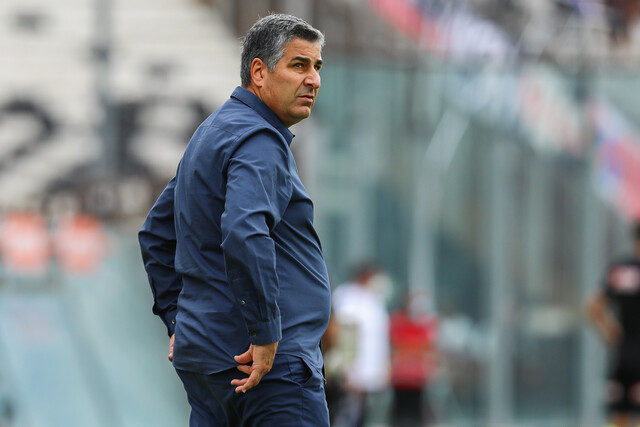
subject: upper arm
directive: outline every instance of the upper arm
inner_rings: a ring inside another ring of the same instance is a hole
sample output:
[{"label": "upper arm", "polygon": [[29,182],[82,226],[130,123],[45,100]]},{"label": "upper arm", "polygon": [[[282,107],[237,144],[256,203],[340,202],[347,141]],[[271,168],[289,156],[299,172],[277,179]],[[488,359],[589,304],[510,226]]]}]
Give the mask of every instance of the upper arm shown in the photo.
[{"label": "upper arm", "polygon": [[[285,141],[268,131],[262,131],[246,139],[236,148],[229,161],[227,169],[227,178],[225,200],[225,210],[222,216],[223,234],[230,224],[238,224],[247,222],[255,222],[260,225],[266,224],[268,234],[279,222],[290,200],[292,192],[292,184],[289,169],[289,151]],[[265,229],[260,230],[252,229],[246,231],[264,233]]]},{"label": "upper arm", "polygon": [[146,267],[150,263],[156,262],[173,265],[175,253],[176,241],[176,236],[174,224],[174,198],[175,176],[168,184],[150,211],[138,235],[144,261]]}]

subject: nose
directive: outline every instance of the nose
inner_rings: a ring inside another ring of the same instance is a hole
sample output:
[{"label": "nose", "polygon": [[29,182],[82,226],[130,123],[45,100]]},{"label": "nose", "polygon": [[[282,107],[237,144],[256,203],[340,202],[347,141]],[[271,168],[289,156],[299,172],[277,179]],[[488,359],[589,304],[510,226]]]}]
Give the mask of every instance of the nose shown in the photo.
[{"label": "nose", "polygon": [[312,69],[307,75],[304,82],[307,87],[310,87],[314,89],[318,89],[320,87],[321,83],[321,79],[318,70],[314,69]]}]

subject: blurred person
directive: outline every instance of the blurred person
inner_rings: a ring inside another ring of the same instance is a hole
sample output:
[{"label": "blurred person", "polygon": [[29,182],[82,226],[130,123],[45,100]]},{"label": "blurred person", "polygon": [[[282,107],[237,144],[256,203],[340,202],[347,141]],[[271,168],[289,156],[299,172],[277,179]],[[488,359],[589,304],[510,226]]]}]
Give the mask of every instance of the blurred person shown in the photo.
[{"label": "blurred person", "polygon": [[325,364],[325,393],[329,412],[330,424],[334,426],[337,411],[342,400],[343,394],[341,379],[340,356],[341,351],[340,338],[340,326],[335,315],[332,311],[327,328],[322,338],[322,347]]},{"label": "blurred person", "polygon": [[392,417],[394,421],[394,427],[412,427],[424,425],[431,425],[435,420],[433,409],[425,396],[425,388],[437,369],[437,356],[436,339],[438,323],[436,317],[429,313],[427,295],[422,293],[411,292],[407,296],[403,305],[400,309],[392,313],[390,320],[391,366],[391,381],[394,393]]},{"label": "blurred person", "polygon": [[640,222],[634,225],[634,254],[614,262],[607,270],[602,289],[592,295],[587,304],[588,314],[598,332],[612,351],[611,356],[612,366],[607,383],[608,409],[610,416],[610,425],[618,427],[639,425],[640,421]]},{"label": "blurred person", "polygon": [[388,281],[380,267],[373,263],[367,262],[356,267],[349,281],[337,287],[333,295],[333,307],[336,320],[339,326],[340,355],[338,363],[343,391],[343,397],[335,416],[335,425],[342,427],[362,427],[373,409],[381,409],[371,407],[370,402],[380,398],[381,394],[388,389],[390,372],[389,319],[381,289],[381,283]]},{"label": "blurred person", "polygon": [[313,205],[300,180],[290,148],[294,135],[287,129],[310,115],[320,86],[321,50],[325,36],[301,19],[285,14],[272,14],[257,21],[244,37],[241,61],[241,86],[234,90],[230,99],[199,126],[187,147],[176,174],[155,203],[138,235],[154,299],[153,311],[163,319],[170,337],[169,357],[183,383],[191,406],[190,426],[329,426],[328,411],[324,394],[320,342],[330,316],[330,288],[327,270],[313,223]]},{"label": "blurred person", "polygon": [[610,40],[614,45],[618,45],[628,43],[630,38],[631,29],[637,20],[640,10],[640,3],[636,0],[604,0],[604,4],[606,9],[606,17],[609,28]]}]

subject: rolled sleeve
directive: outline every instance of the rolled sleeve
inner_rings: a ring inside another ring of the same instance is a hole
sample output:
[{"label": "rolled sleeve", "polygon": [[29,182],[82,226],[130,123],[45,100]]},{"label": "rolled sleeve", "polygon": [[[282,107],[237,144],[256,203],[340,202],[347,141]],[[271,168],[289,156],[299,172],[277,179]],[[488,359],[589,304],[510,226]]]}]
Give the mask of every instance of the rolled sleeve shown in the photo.
[{"label": "rolled sleeve", "polygon": [[278,305],[279,287],[277,272],[275,244],[270,234],[279,222],[290,201],[292,190],[292,185],[289,169],[289,151],[285,141],[273,133],[264,131],[242,141],[231,157],[227,170],[227,179],[225,207],[221,220],[222,242],[226,273],[233,293],[239,303],[250,340],[253,344],[268,344],[281,340],[280,310]]}]

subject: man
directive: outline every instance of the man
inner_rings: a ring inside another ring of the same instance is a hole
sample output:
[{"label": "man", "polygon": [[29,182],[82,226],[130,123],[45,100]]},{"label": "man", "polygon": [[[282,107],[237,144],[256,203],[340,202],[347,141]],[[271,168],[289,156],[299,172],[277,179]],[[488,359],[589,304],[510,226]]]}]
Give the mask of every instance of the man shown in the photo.
[{"label": "man", "polygon": [[636,426],[640,421],[640,223],[634,227],[635,255],[618,261],[609,268],[606,275],[603,288],[588,301],[588,313],[595,326],[607,344],[614,349],[613,368],[610,373],[607,389],[608,395],[608,407],[611,417],[610,425],[621,427],[629,425]]},{"label": "man", "polygon": [[373,418],[386,418],[386,408],[382,401],[383,392],[388,388],[390,375],[389,319],[382,293],[388,288],[389,278],[375,263],[366,262],[355,267],[350,281],[337,287],[333,296],[334,315],[339,325],[338,365],[345,396],[334,416],[336,424],[342,426],[359,427],[364,425]]},{"label": "man", "polygon": [[153,310],[166,324],[170,338],[170,358],[183,382],[191,408],[190,426],[328,426],[328,412],[324,396],[323,363],[319,344],[330,315],[330,287],[318,237],[313,227],[313,205],[299,178],[289,146],[294,136],[287,128],[309,116],[319,90],[323,35],[304,21],[289,15],[273,14],[257,21],[244,38],[241,60],[241,84],[226,103],[205,120],[195,132],[172,179],[151,210],[138,236],[155,301]]}]

